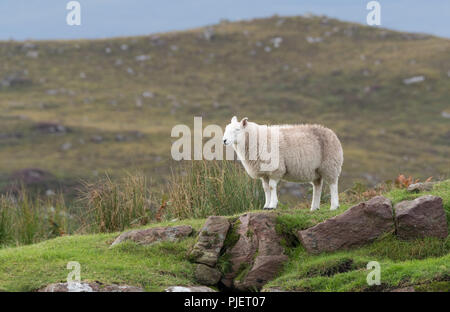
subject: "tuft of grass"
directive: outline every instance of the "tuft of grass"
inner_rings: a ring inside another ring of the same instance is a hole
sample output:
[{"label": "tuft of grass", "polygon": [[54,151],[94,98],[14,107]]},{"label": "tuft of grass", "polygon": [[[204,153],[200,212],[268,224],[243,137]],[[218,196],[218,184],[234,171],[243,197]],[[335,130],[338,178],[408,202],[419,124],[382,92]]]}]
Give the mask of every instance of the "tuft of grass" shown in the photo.
[{"label": "tuft of grass", "polygon": [[184,174],[172,174],[169,182],[168,191],[169,203],[166,208],[166,215],[169,217],[184,218],[201,218],[213,215],[233,215],[242,212],[259,209],[264,205],[264,193],[260,181],[251,179],[243,169],[238,164],[228,161],[193,161],[190,164],[180,168]]},{"label": "tuft of grass", "polygon": [[145,225],[155,218],[155,210],[152,204],[152,194],[145,176],[139,173],[134,175],[129,174],[121,178],[117,181],[112,181],[107,174],[104,178],[95,183],[89,183],[85,182],[83,187],[80,191],[80,200],[86,212],[83,218],[83,225],[84,229],[90,232],[110,232],[121,231],[126,228]]},{"label": "tuft of grass", "polygon": [[28,193],[24,187],[16,194],[6,194],[0,195],[0,246],[30,244],[58,236],[66,234],[68,230],[68,224],[69,218],[63,197],[58,195],[51,197],[43,198],[39,196]]}]

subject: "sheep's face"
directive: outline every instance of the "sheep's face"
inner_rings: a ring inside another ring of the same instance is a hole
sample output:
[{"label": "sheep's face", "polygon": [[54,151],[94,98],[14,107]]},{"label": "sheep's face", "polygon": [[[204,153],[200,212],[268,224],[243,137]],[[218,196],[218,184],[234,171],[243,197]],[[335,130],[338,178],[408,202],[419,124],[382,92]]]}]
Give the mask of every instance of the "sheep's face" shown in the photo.
[{"label": "sheep's face", "polygon": [[230,124],[226,125],[225,132],[223,137],[223,141],[224,145],[227,145],[236,144],[240,141],[240,137],[244,135],[244,129],[247,125],[247,118],[242,119],[241,123],[238,121],[236,116],[234,116],[231,120]]}]

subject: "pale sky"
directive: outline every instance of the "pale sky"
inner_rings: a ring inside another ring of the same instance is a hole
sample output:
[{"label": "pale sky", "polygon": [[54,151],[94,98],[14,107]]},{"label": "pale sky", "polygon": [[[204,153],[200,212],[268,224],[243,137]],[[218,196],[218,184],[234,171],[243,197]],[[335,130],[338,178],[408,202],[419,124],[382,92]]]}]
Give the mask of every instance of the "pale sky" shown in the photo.
[{"label": "pale sky", "polygon": [[[218,23],[221,19],[236,20],[271,16],[275,14],[286,16],[300,15],[310,12],[317,15],[325,15],[347,21],[366,23],[366,6],[369,0],[79,0],[81,7],[81,26],[67,26],[66,21],[67,12],[66,7],[69,0],[0,0],[0,40],[99,38],[123,36],[145,35],[152,33],[186,29]],[[404,31],[427,33],[450,38],[450,0],[379,0],[381,7],[381,27]]]}]

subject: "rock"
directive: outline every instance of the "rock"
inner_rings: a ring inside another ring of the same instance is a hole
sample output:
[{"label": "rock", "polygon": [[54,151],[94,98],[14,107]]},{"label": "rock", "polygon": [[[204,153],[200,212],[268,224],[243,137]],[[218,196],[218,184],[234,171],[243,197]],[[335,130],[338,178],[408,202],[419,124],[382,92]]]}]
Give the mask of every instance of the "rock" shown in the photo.
[{"label": "rock", "polygon": [[307,42],[312,44],[313,43],[319,43],[323,41],[324,40],[320,37],[315,37],[307,36],[306,38]]},{"label": "rock", "polygon": [[41,132],[52,133],[65,133],[69,131],[66,127],[60,124],[48,122],[38,122],[33,128]]},{"label": "rock", "polygon": [[431,182],[425,182],[421,183],[415,183],[408,186],[407,191],[410,192],[417,192],[430,191],[432,190],[435,183]]},{"label": "rock", "polygon": [[200,284],[205,285],[216,285],[220,280],[222,276],[221,272],[218,270],[214,268],[212,268],[204,264],[197,264],[196,267],[194,275],[196,279]]},{"label": "rock", "polygon": [[415,76],[413,77],[404,79],[403,82],[406,85],[422,82],[426,79],[425,78],[424,76]]},{"label": "rock", "polygon": [[376,196],[368,201],[359,204],[350,208],[342,214],[329,219],[316,225],[316,226],[298,232],[298,238],[309,253],[314,253],[326,252],[358,246],[371,242],[384,233],[394,230],[394,224],[392,206],[390,200],[382,196]]},{"label": "rock", "polygon": [[284,249],[281,244],[282,237],[276,233],[275,229],[276,219],[276,215],[271,213],[249,213],[242,215],[239,219],[237,232],[239,238],[234,246],[226,252],[230,265],[230,272],[225,273],[221,281],[227,287],[245,291],[257,289],[261,289],[264,284],[276,276],[283,264],[288,258],[284,253]]},{"label": "rock", "polygon": [[166,289],[165,288],[165,292],[215,292],[217,291],[209,287],[203,286],[171,286]]},{"label": "rock", "polygon": [[69,142],[67,142],[61,145],[61,149],[62,151],[66,151],[72,148],[72,144]]},{"label": "rock", "polygon": [[272,39],[271,38],[272,45],[273,43],[274,48],[279,48],[282,42],[283,42],[283,38],[281,37],[276,37]]},{"label": "rock", "polygon": [[210,27],[206,28],[203,32],[203,38],[208,41],[209,41],[214,37],[215,33],[215,32],[214,28]]},{"label": "rock", "polygon": [[103,137],[99,135],[94,135],[92,136],[91,136],[90,140],[92,141],[90,142],[97,143],[101,143],[103,141]]},{"label": "rock", "polygon": [[450,118],[450,112],[444,111],[442,113],[441,111],[441,116],[444,118]]},{"label": "rock", "polygon": [[41,169],[33,168],[29,168],[21,170],[12,173],[10,179],[12,182],[23,183],[24,185],[28,185],[46,183],[54,181],[55,177],[49,172]]},{"label": "rock", "polygon": [[135,57],[136,61],[141,62],[146,61],[151,59],[151,56],[149,55],[140,55]]},{"label": "rock", "polygon": [[122,242],[127,240],[131,240],[139,244],[147,245],[162,241],[176,241],[182,238],[187,237],[192,234],[193,230],[191,226],[185,225],[170,227],[158,227],[141,230],[134,230],[126,232],[120,235],[111,245],[112,246],[116,245]]},{"label": "rock", "polygon": [[34,58],[34,59],[38,58],[39,54],[39,52],[37,51],[28,51],[26,55],[28,56],[26,57]]},{"label": "rock", "polygon": [[190,258],[193,262],[200,263],[213,267],[215,266],[230,226],[228,219],[221,216],[211,216],[206,221],[203,227],[200,231],[198,239],[191,252],[190,253]]},{"label": "rock", "polygon": [[4,78],[4,79],[0,81],[0,85],[4,87],[19,87],[30,86],[32,83],[31,79],[29,79],[25,77],[21,74],[13,74],[5,77]]},{"label": "rock", "polygon": [[145,291],[141,288],[133,286],[112,284],[110,285],[105,285],[99,282],[74,282],[70,283],[59,283],[51,284],[43,288],[38,290],[38,292],[142,292]]},{"label": "rock", "polygon": [[397,237],[404,239],[409,239],[427,237],[431,237],[446,238],[448,235],[448,229],[445,211],[443,207],[442,198],[430,195],[425,195],[411,201],[404,201],[397,204],[395,208],[397,227]]}]

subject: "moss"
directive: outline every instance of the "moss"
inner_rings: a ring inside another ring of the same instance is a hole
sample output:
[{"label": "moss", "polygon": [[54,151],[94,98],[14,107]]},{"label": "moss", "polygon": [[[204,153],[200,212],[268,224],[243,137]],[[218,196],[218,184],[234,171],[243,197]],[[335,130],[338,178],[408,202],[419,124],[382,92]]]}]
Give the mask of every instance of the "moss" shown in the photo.
[{"label": "moss", "polygon": [[224,241],[223,249],[230,249],[236,244],[240,237],[240,236],[237,232],[239,227],[241,223],[239,219],[235,219],[237,220],[232,223],[231,222],[230,228]]},{"label": "moss", "polygon": [[227,234],[223,245],[221,254],[217,262],[217,268],[224,274],[228,273],[232,271],[232,266],[230,260],[231,254],[230,256],[229,252],[234,246],[237,242],[239,240],[240,236],[237,231],[241,223],[238,217],[229,218],[230,222],[230,228]]},{"label": "moss", "polygon": [[243,281],[247,275],[250,270],[252,266],[250,263],[241,263],[241,264],[238,269],[236,273],[235,281]]},{"label": "moss", "polygon": [[231,272],[232,270],[232,265],[230,261],[231,255],[228,253],[224,253],[226,254],[221,255],[218,260],[217,263],[217,268],[221,273],[226,274]]}]

